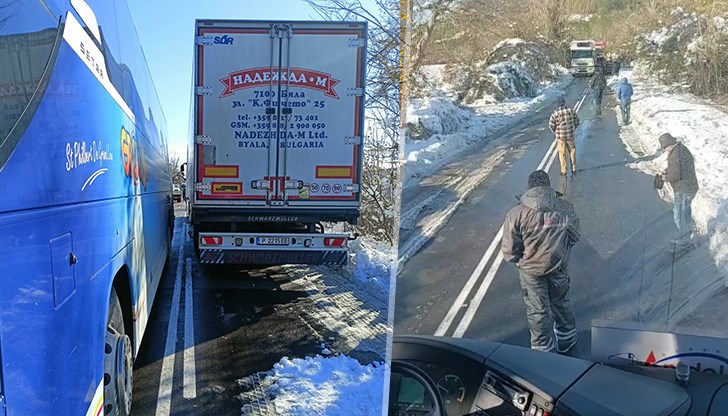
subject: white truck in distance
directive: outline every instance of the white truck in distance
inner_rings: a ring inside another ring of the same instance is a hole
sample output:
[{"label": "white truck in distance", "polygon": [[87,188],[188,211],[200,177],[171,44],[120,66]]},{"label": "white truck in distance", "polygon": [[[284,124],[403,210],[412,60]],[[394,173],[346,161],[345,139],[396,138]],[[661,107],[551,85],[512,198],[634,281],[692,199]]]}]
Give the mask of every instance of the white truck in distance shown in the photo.
[{"label": "white truck in distance", "polygon": [[323,222],[357,223],[360,210],[360,186],[363,144],[364,98],[367,25],[359,22],[288,22],[224,20],[196,20],[193,129],[187,186],[191,232],[201,263],[268,264],[346,264],[350,234],[325,233]]},{"label": "white truck in distance", "polygon": [[596,61],[595,46],[595,42],[591,40],[579,40],[577,41],[572,41],[570,45],[570,66],[572,74],[575,76],[585,75],[590,76],[594,74]]}]

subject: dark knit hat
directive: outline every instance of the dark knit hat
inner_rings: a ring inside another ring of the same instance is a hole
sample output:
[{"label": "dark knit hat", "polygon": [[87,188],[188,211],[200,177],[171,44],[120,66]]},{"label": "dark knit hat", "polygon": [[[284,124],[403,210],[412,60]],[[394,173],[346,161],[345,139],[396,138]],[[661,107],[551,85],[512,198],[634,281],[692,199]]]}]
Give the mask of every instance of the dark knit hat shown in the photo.
[{"label": "dark knit hat", "polygon": [[677,142],[675,138],[670,134],[668,133],[663,133],[659,138],[659,142],[662,149],[664,149],[676,143]]},{"label": "dark knit hat", "polygon": [[533,172],[529,175],[528,182],[528,186],[530,190],[530,188],[546,186],[551,187],[550,179],[548,173],[542,170],[538,170]]}]

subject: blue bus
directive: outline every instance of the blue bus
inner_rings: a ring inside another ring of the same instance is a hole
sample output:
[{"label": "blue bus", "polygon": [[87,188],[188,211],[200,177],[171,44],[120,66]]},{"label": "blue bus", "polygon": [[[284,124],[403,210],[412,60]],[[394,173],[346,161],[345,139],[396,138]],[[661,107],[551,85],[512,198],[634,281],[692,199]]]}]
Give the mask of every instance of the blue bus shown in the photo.
[{"label": "blue bus", "polygon": [[131,406],[132,366],[170,250],[174,230],[171,175],[168,168],[165,121],[127,5],[124,0],[0,0],[0,259],[0,415],[129,415]]}]

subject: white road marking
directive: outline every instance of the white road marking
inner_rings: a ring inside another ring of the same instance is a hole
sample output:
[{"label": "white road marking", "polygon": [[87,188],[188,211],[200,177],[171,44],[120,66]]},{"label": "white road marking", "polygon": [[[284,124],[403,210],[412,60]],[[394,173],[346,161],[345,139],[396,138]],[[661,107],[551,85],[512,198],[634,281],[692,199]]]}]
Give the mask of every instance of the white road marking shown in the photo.
[{"label": "white road marking", "polygon": [[184,351],[184,378],[183,397],[186,399],[192,399],[196,398],[196,377],[195,354],[194,321],[194,317],[192,291],[192,259],[186,258],[186,264],[185,295],[185,316],[184,339],[185,350]]},{"label": "white road marking", "polygon": [[184,225],[181,234],[180,232],[179,250],[173,295],[168,323],[168,331],[165,349],[165,356],[162,363],[162,368],[160,374],[160,380],[157,404],[156,409],[156,416],[169,416],[171,411],[171,402],[175,355],[177,336],[178,320],[181,286],[181,278],[184,262],[184,237],[186,234],[186,225]]},{"label": "white road marking", "polygon": [[485,277],[480,287],[474,297],[471,301],[460,323],[452,336],[458,338],[462,337],[472,320],[496,274],[503,260],[503,253],[499,250],[491,267]]},{"label": "white road marking", "polygon": [[[468,305],[467,298],[501,242],[504,230],[502,225],[498,232],[473,272],[463,287],[461,291],[436,331],[434,335],[439,336],[445,336],[458,313],[467,304],[467,308],[463,317],[452,335],[457,338],[462,337],[472,321],[503,260],[502,252],[498,250],[494,260],[478,290]],[[548,172],[557,155],[556,140],[554,140],[536,169]],[[582,98],[574,107],[574,111],[578,113],[587,97],[588,89],[585,89]]]},{"label": "white road marking", "polygon": [[492,255],[498,247],[498,244],[502,238],[503,232],[503,227],[501,227],[495,238],[488,248],[456,299],[452,306],[439,326],[434,335],[439,336],[444,336],[461,308],[464,306],[468,295],[474,286],[479,277],[485,268]]}]

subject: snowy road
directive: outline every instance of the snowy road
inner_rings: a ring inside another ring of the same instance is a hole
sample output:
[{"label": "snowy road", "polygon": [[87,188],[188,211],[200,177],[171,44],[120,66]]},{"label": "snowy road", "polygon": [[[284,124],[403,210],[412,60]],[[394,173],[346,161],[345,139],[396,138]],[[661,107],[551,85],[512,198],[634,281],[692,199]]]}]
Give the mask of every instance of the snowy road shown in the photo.
[{"label": "snowy road", "polygon": [[[264,394],[260,383],[283,357],[293,360],[317,356],[323,361],[336,355],[326,366],[331,367],[331,374],[336,375],[337,366],[343,366],[369,376],[368,391],[376,391],[379,400],[383,373],[371,364],[385,360],[387,302],[360,285],[323,268],[286,266],[247,270],[232,266],[202,266],[196,261],[190,238],[181,239],[185,218],[177,218],[173,257],[168,265],[153,307],[148,327],[135,364],[133,414],[138,416],[155,415],[240,415],[246,406],[246,414],[257,415],[275,414],[272,398]],[[324,396],[319,404],[324,409],[333,405]],[[286,360],[288,377],[296,367]],[[326,375],[318,375],[322,383]]]},{"label": "snowy road", "polygon": [[[447,165],[433,177],[422,181],[411,193],[403,195],[402,213],[417,212],[404,227],[400,250],[411,256],[398,277],[395,313],[395,334],[433,334],[493,340],[527,346],[529,342],[523,303],[516,268],[509,264],[501,264],[499,233],[505,213],[516,203],[515,195],[524,192],[528,174],[540,166],[549,166],[549,150],[553,137],[546,127],[549,111],[541,111],[525,123],[509,131],[496,143],[474,148],[467,158]],[[571,264],[572,288],[571,297],[576,316],[582,355],[589,353],[589,330],[592,324],[637,324],[643,328],[664,330],[694,321],[696,312],[686,307],[691,292],[688,287],[694,274],[718,274],[705,245],[675,260],[668,252],[674,229],[671,208],[653,191],[652,178],[626,166],[633,159],[622,144],[611,100],[600,119],[596,117],[589,97],[579,113],[582,123],[577,138],[577,155],[580,173],[564,182],[558,172],[558,158],[550,166],[551,183],[574,203],[582,224],[583,239],[574,249]],[[417,204],[426,194],[457,195],[460,191],[446,180],[453,170],[462,178],[479,178],[470,191],[457,197],[458,203],[446,213],[447,205]],[[567,90],[567,101],[572,106],[580,99],[587,80],[578,80]],[[429,224],[432,217],[444,225],[439,230]],[[433,230],[431,239],[421,237],[429,225]],[[422,249],[413,245],[418,238]]]}]

